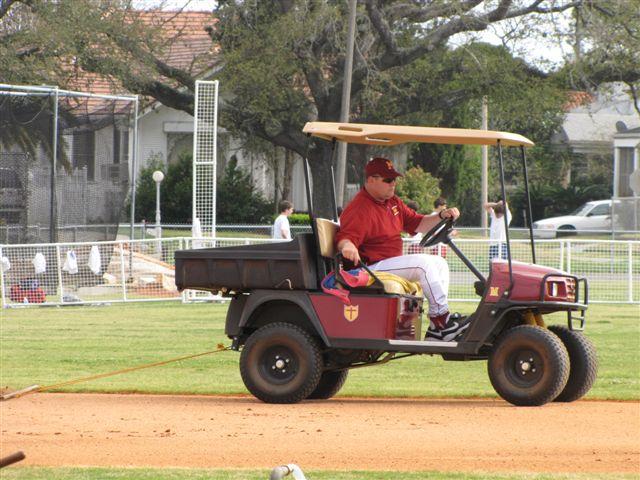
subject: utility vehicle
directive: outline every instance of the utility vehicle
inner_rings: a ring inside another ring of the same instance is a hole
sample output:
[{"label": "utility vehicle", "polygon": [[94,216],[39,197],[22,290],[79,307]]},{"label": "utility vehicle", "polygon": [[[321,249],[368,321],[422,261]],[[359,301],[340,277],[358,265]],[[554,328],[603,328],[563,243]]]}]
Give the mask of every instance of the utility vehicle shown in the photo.
[{"label": "utility vehicle", "polygon": [[[231,297],[225,329],[234,350],[240,350],[240,372],[247,389],[260,400],[271,403],[294,403],[306,399],[328,399],[338,392],[346,380],[349,369],[380,364],[418,354],[441,355],[444,360],[487,360],[489,378],[497,393],[513,405],[534,406],[553,401],[571,402],[586,394],[596,378],[597,361],[594,346],[580,331],[584,328],[588,289],[586,279],[536,264],[534,239],[530,228],[533,264],[512,260],[507,224],[507,260],[493,262],[487,279],[451,240],[452,221],[446,218],[424,235],[421,244],[426,247],[444,242],[476,276],[475,289],[480,299],[467,330],[453,342],[422,340],[423,299],[398,288],[398,282],[380,280],[372,271],[375,281],[371,286],[352,288],[345,281],[343,288],[350,289],[350,306],[321,290],[321,281],[331,270],[340,272],[340,258],[336,256],[334,237],[338,227],[334,190],[333,200],[334,220],[318,218],[314,213],[309,165],[305,159],[305,178],[312,233],[302,234],[287,242],[235,247],[193,249],[176,252],[176,283],[179,289],[201,289]],[[494,131],[339,123],[311,122],[304,126],[305,133],[334,143],[338,141],[379,146],[390,146],[411,142],[450,144],[489,145],[497,149],[502,193],[505,199],[503,148],[514,147],[520,150],[527,195],[529,199],[525,149],[534,143],[521,135]],[[559,311],[567,313],[567,326],[545,326],[543,315]],[[532,223],[529,202],[528,225]]]}]

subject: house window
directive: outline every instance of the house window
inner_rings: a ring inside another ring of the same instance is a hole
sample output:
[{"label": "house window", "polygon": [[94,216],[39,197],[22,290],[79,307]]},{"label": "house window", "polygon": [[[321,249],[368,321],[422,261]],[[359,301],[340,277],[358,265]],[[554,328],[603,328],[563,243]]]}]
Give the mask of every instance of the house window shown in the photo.
[{"label": "house window", "polygon": [[95,181],[95,135],[93,131],[87,132],[78,132],[73,135],[72,162],[73,168],[76,169],[86,168],[87,180],[91,181]]},{"label": "house window", "polygon": [[631,147],[621,147],[617,150],[619,151],[618,162],[618,180],[617,191],[619,197],[630,197],[634,195],[629,184],[630,176],[634,169],[634,149]]},{"label": "house window", "polygon": [[129,133],[128,129],[120,129],[118,126],[114,126],[113,133],[113,164],[128,163],[129,137]]}]

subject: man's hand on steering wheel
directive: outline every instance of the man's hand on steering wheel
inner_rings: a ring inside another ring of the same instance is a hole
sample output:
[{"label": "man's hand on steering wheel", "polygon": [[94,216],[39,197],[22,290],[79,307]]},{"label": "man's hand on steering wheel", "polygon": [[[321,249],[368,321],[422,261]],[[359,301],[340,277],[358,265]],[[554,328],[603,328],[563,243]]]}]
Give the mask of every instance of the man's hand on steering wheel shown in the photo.
[{"label": "man's hand on steering wheel", "polygon": [[439,214],[440,219],[451,218],[455,219],[453,221],[457,220],[460,215],[460,213],[458,209],[454,207],[453,208],[449,208],[442,210]]},{"label": "man's hand on steering wheel", "polygon": [[419,244],[422,247],[430,247],[448,239],[452,231],[456,221],[460,214],[458,208],[449,208],[442,211],[438,214],[441,220],[433,227],[429,231],[425,233]]}]

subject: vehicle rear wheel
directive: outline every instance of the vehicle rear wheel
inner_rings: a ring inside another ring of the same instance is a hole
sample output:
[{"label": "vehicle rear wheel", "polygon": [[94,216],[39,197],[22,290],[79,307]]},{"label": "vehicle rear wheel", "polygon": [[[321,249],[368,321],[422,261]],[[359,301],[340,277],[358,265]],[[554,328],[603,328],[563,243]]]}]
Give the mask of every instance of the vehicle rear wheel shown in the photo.
[{"label": "vehicle rear wheel", "polygon": [[240,372],[245,386],[255,397],[267,403],[296,403],[307,397],[316,389],[321,376],[323,365],[322,357],[318,345],[308,332],[298,326],[286,323],[279,322],[264,326],[250,335],[240,355]]},{"label": "vehicle rear wheel", "polygon": [[556,398],[565,387],[569,374],[569,358],[566,348],[556,335],[542,327],[523,325],[508,330],[497,339],[488,361],[488,371],[491,382],[495,390],[503,399],[517,406],[536,406],[545,404]]},{"label": "vehicle rear wheel", "polygon": [[568,351],[570,364],[570,370],[567,384],[560,394],[556,397],[554,401],[559,402],[571,402],[577,400],[585,395],[591,388],[596,379],[598,366],[596,351],[595,347],[591,341],[585,336],[581,332],[573,331],[566,327],[559,325],[552,325],[547,328],[558,336]]},{"label": "vehicle rear wheel", "polygon": [[343,386],[346,381],[348,374],[348,369],[335,371],[326,371],[321,376],[318,385],[312,393],[306,398],[311,399],[328,399],[336,395]]}]

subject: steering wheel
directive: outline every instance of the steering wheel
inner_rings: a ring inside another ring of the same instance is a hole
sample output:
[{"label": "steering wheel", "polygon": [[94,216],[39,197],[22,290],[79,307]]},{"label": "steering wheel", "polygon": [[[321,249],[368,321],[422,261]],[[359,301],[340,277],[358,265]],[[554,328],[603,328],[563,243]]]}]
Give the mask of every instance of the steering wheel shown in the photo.
[{"label": "steering wheel", "polygon": [[429,247],[448,240],[450,234],[456,222],[456,220],[450,217],[446,217],[439,222],[431,229],[425,233],[419,244],[420,247]]}]

